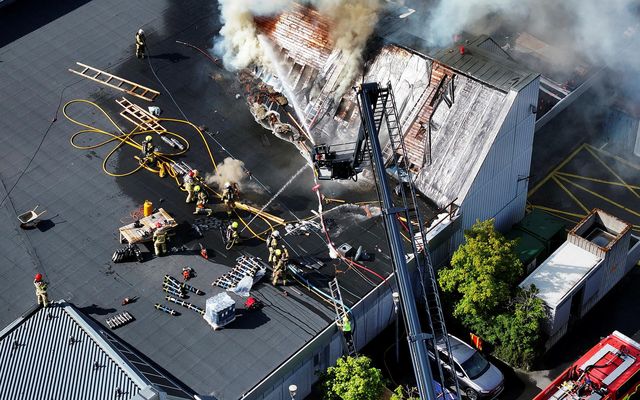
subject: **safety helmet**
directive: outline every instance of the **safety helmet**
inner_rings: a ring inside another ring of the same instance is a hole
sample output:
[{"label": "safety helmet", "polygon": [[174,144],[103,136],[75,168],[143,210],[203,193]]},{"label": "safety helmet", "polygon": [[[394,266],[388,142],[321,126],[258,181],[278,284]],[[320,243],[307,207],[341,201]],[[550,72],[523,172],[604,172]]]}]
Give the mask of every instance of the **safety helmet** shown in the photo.
[{"label": "safety helmet", "polygon": [[193,176],[198,176],[198,170],[194,169],[191,171],[193,172]]},{"label": "safety helmet", "polygon": [[234,221],[234,223],[233,221],[231,225],[234,229],[238,228],[239,225],[238,222]]},{"label": "safety helmet", "polygon": [[193,190],[196,192],[199,192],[201,189],[200,185],[196,185]]},{"label": "safety helmet", "polygon": [[275,231],[272,231],[271,235],[274,237],[279,237],[280,235],[280,234],[278,230],[273,230]]},{"label": "safety helmet", "polygon": [[156,224],[156,228],[160,228],[162,227],[162,223],[161,222],[157,222]]},{"label": "safety helmet", "polygon": [[348,323],[349,321],[349,319],[347,315],[345,314],[343,317],[343,321],[344,323]]},{"label": "safety helmet", "polygon": [[144,34],[144,31],[141,29],[139,29],[138,34]]},{"label": "safety helmet", "polygon": [[150,141],[152,140],[152,136],[149,135],[145,137],[145,141]]},{"label": "safety helmet", "polygon": [[224,185],[225,188],[229,188],[231,187],[231,183],[229,182],[225,182]]},{"label": "safety helmet", "polygon": [[188,172],[188,176],[190,177],[194,177],[195,175],[194,171],[192,170]]},{"label": "safety helmet", "polygon": [[42,280],[42,274],[38,273],[35,276],[34,280],[37,282],[43,281]]},{"label": "safety helmet", "polygon": [[280,249],[276,249],[275,251],[275,255],[278,256],[279,256],[283,253],[282,252]]}]

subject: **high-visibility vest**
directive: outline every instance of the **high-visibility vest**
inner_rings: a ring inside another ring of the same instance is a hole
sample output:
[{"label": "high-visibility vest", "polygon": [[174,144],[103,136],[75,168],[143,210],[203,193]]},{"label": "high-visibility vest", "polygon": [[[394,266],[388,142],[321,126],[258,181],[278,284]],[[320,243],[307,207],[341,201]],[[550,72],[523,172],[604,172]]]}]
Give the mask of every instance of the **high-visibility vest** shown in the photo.
[{"label": "high-visibility vest", "polygon": [[343,320],[343,324],[342,328],[343,332],[350,332],[351,330],[351,324],[349,319],[348,318],[344,318]]}]

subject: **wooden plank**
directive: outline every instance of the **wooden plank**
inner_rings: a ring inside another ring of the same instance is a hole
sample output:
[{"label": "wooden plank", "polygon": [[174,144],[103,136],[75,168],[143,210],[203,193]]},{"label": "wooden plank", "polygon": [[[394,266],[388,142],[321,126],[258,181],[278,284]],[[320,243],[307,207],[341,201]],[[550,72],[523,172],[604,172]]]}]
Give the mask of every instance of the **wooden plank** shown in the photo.
[{"label": "wooden plank", "polygon": [[[177,226],[175,219],[168,214],[162,207],[157,212],[147,217],[145,217],[139,220],[141,227],[135,227],[134,223],[128,224],[119,228],[119,232],[121,241],[125,241],[130,244],[147,242],[152,241],[152,234],[157,222],[162,222],[164,229],[171,229]],[[148,232],[147,236],[143,235],[144,232]]]}]

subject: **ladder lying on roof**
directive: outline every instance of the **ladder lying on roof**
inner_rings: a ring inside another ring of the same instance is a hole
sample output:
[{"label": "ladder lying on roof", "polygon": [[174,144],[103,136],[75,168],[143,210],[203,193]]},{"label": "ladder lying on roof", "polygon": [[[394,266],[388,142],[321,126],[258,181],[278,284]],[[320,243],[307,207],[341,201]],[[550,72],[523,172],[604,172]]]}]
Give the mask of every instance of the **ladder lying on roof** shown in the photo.
[{"label": "ladder lying on roof", "polygon": [[160,95],[159,92],[136,83],[129,81],[87,65],[77,62],[75,63],[82,68],[80,71],[69,68],[69,71],[76,74],[129,94],[149,101],[154,101],[156,97]]},{"label": "ladder lying on roof", "polygon": [[124,108],[120,113],[121,116],[129,121],[143,130],[149,130],[161,134],[167,131],[159,122],[157,118],[146,111],[141,107],[131,102],[124,97],[115,101]]},{"label": "ladder lying on roof", "polygon": [[[329,281],[329,287],[334,306],[336,313],[336,321],[339,326],[342,327],[343,319],[346,315],[348,319],[347,311],[344,305],[339,286],[337,278],[332,279],[334,280]],[[353,339],[349,340],[346,340],[346,346],[348,355],[352,356],[356,354],[356,351]]]}]

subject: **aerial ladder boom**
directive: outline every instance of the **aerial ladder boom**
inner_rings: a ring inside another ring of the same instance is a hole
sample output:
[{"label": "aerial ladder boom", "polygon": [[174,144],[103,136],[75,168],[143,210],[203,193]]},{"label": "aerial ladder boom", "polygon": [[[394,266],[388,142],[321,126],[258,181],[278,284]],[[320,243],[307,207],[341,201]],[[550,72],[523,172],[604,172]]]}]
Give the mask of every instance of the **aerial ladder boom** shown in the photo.
[{"label": "aerial ladder boom", "polygon": [[[431,291],[435,293],[435,310],[427,303],[427,312],[431,329],[429,334],[422,331],[411,279],[407,265],[407,254],[404,247],[397,215],[410,219],[406,196],[403,188],[401,201],[395,204],[385,168],[385,162],[379,136],[383,118],[386,118],[388,132],[391,145],[402,143],[401,135],[391,88],[380,88],[377,83],[365,83],[358,90],[358,102],[362,123],[354,149],[350,152],[345,150],[335,150],[336,146],[320,145],[315,147],[312,155],[318,179],[354,179],[361,170],[365,158],[369,155],[377,182],[387,236],[397,280],[403,314],[407,330],[409,347],[420,398],[427,400],[434,400],[438,399],[434,386],[433,376],[429,360],[427,341],[432,341],[434,357],[439,361],[436,349],[436,342],[446,344],[446,348],[450,351],[432,268],[429,264],[429,271],[432,283]],[[423,250],[427,260],[426,243],[422,244],[422,250],[418,248],[410,223],[409,226],[413,256],[423,275],[419,253]],[[389,116],[386,108],[387,100],[393,103],[393,116]],[[421,242],[427,242],[420,227]],[[442,381],[443,376],[441,366],[437,363]],[[415,192],[411,186],[411,193],[415,202]],[[457,389],[455,372],[453,378]],[[393,155],[397,162],[397,152]]]}]

